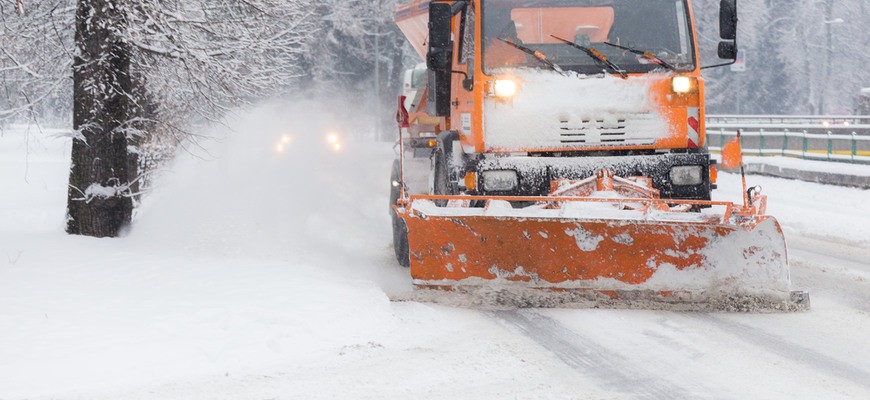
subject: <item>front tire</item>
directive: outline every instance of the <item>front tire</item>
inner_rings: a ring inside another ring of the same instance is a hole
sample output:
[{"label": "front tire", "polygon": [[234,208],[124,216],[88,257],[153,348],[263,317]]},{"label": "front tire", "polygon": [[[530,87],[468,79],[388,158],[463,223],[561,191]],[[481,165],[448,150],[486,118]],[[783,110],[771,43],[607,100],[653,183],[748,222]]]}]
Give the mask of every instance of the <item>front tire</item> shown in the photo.
[{"label": "front tire", "polygon": [[400,182],[400,162],[397,158],[393,164],[391,174],[390,203],[390,211],[392,226],[394,252],[398,263],[404,267],[410,267],[408,236],[408,232],[407,227],[403,219],[398,216],[393,206],[397,205],[399,197],[401,193],[401,187],[393,183]]},{"label": "front tire", "polygon": [[394,251],[396,259],[399,265],[406,268],[410,266],[408,235],[407,227],[403,219],[394,214],[392,218],[393,242]]}]

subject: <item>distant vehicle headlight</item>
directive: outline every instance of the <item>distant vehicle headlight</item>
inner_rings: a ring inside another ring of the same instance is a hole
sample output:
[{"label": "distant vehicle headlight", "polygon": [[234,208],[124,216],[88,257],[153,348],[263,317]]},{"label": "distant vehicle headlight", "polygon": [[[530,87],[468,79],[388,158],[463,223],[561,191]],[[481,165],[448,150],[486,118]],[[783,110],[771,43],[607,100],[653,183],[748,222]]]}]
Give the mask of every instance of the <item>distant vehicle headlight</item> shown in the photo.
[{"label": "distant vehicle headlight", "polygon": [[289,146],[291,142],[291,138],[288,134],[284,134],[275,145],[275,150],[278,152],[284,152]]},{"label": "distant vehicle headlight", "polygon": [[671,169],[670,174],[670,179],[672,184],[680,186],[697,185],[701,184],[703,181],[702,167],[699,165],[692,165],[688,166],[676,166]]},{"label": "distant vehicle headlight", "polygon": [[327,141],[328,145],[332,150],[337,152],[341,150],[343,146],[343,144],[338,134],[336,133],[329,133],[327,136]]},{"label": "distant vehicle headlight", "polygon": [[517,172],[513,170],[491,170],[489,171],[483,171],[481,174],[483,185],[485,191],[509,191],[515,189],[518,184],[518,179]]}]

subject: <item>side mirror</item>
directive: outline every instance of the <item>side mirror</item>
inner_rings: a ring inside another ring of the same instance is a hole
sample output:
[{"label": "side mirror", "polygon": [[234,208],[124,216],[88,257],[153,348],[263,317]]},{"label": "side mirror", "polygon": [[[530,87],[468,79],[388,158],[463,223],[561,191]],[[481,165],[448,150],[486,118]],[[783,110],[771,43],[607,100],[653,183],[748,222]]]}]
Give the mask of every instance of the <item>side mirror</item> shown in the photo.
[{"label": "side mirror", "polygon": [[429,20],[428,24],[429,34],[429,46],[427,56],[427,68],[434,70],[451,69],[453,43],[450,38],[452,13],[450,4],[446,3],[431,3],[429,6]]},{"label": "side mirror", "polygon": [[735,42],[729,41],[724,41],[719,43],[718,48],[718,57],[724,59],[729,59],[733,60],[737,58],[737,47]]},{"label": "side mirror", "polygon": [[450,107],[453,42],[450,38],[451,32],[451,23],[453,12],[449,3],[433,3],[429,3],[429,20],[428,24],[429,34],[429,46],[426,59],[428,70],[427,113],[432,116],[449,116]]},{"label": "side mirror", "polygon": [[467,91],[472,91],[474,87],[473,86],[474,82],[472,78],[467,78],[462,80],[462,87]]},{"label": "side mirror", "polygon": [[720,5],[720,13],[719,17],[720,31],[720,37],[724,40],[736,40],[737,24],[738,19],[737,16],[737,9],[736,0],[721,0]]},{"label": "side mirror", "polygon": [[720,0],[719,28],[722,41],[718,45],[718,57],[722,59],[732,60],[730,62],[700,67],[703,69],[732,65],[736,63],[738,54],[736,41],[737,27],[737,0]]}]

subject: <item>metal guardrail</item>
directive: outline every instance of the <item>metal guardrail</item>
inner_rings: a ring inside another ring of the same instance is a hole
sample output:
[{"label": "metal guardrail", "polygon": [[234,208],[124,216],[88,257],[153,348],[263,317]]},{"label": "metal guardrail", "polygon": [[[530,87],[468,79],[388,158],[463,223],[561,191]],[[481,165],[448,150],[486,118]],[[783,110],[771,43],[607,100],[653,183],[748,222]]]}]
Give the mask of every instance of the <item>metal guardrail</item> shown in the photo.
[{"label": "metal guardrail", "polygon": [[757,124],[792,124],[825,126],[832,125],[870,124],[870,115],[845,115],[841,114],[827,115],[750,115],[728,114],[712,114],[706,116],[706,122],[713,124],[744,124],[748,123]]},{"label": "metal guardrail", "polygon": [[763,116],[713,115],[707,117],[706,131],[708,147],[711,152],[720,152],[722,146],[736,136],[738,129],[741,133],[741,146],[745,154],[763,156],[784,156],[816,160],[870,164],[870,116]]}]

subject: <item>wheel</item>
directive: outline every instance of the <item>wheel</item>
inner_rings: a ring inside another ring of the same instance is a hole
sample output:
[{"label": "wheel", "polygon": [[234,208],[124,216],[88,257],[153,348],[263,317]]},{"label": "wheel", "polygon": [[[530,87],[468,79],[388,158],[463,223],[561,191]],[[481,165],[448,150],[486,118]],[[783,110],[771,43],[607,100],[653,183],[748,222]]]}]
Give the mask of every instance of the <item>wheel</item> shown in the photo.
[{"label": "wheel", "polygon": [[401,193],[401,187],[395,183],[400,181],[400,160],[396,159],[393,163],[391,172],[390,183],[389,211],[390,215],[395,215],[395,210],[394,212],[393,206],[397,204],[399,197]]},{"label": "wheel", "polygon": [[397,204],[401,191],[400,187],[392,182],[400,182],[400,162],[397,158],[393,164],[391,174],[390,203],[390,212],[392,224],[393,244],[396,260],[402,267],[410,267],[408,236],[407,227],[403,219],[399,218],[392,206]]},{"label": "wheel", "polygon": [[403,219],[399,218],[395,213],[392,217],[393,243],[394,250],[397,262],[404,267],[410,267],[408,235],[407,227]]}]

